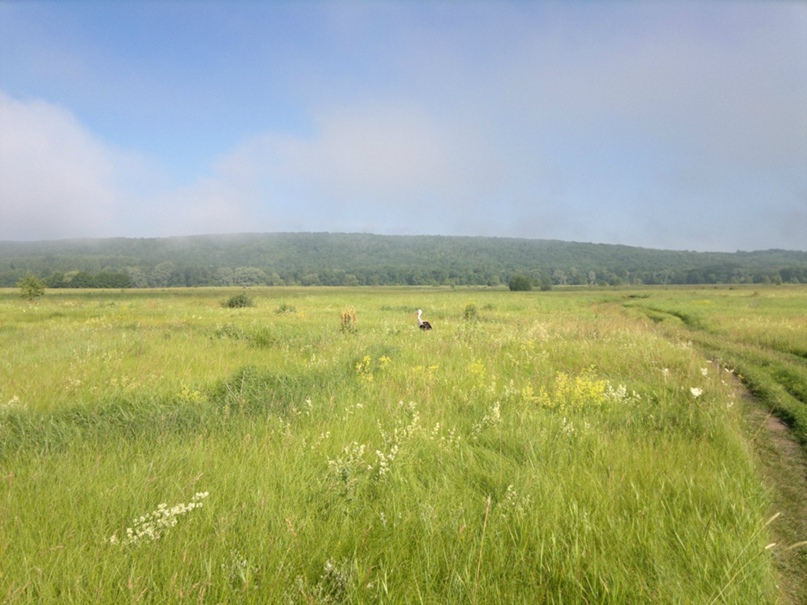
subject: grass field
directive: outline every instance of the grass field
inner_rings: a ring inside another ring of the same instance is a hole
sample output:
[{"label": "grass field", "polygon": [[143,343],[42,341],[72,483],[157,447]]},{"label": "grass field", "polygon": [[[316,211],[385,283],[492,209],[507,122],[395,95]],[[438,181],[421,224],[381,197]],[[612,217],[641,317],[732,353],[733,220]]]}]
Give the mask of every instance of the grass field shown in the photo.
[{"label": "grass field", "polygon": [[[806,444],[805,360],[807,288],[782,287],[758,290],[591,290],[513,293],[502,290],[251,288],[254,306],[234,309],[221,304],[237,290],[50,291],[33,305],[11,290],[0,293],[0,595],[5,603],[774,603],[807,599],[804,589],[781,590],[782,560],[797,577],[807,569],[797,534],[777,544],[777,495],[764,478],[746,403],[736,395],[739,375]],[[421,333],[414,320],[419,307],[435,329]]]}]

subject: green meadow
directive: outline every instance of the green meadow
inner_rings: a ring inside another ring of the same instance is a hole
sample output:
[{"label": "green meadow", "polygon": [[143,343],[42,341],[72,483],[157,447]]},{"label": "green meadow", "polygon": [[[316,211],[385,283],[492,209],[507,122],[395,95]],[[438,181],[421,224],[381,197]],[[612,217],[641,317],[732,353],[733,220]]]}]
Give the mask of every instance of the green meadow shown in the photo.
[{"label": "green meadow", "polygon": [[[807,602],[803,525],[782,526],[786,506],[766,469],[754,407],[783,419],[795,439],[807,447],[807,287],[512,291],[497,289],[403,288],[291,288],[53,291],[31,304],[14,289],[0,291],[0,594],[3,603],[416,603],[447,604],[550,603],[772,604]],[[244,292],[253,305],[231,309],[222,303]],[[421,332],[414,317],[419,307],[435,329]],[[759,398],[749,404],[741,382]]]}]

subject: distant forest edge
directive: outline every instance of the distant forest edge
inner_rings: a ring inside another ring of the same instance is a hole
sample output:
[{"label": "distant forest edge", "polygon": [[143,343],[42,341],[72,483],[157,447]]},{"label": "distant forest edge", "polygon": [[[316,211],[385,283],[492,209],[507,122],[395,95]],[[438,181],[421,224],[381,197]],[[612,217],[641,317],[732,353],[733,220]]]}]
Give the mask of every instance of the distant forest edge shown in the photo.
[{"label": "distant forest edge", "polygon": [[0,242],[0,287],[14,287],[24,275],[37,275],[48,287],[115,288],[287,285],[318,286],[399,285],[451,285],[498,286],[507,284],[513,276],[528,276],[536,286],[593,285],[735,284],[746,283],[807,283],[807,251],[776,250],[724,253],[658,250],[618,245],[506,238],[438,236],[395,236],[330,233],[270,233],[262,234],[214,235],[144,239],[126,238],[17,242]]}]

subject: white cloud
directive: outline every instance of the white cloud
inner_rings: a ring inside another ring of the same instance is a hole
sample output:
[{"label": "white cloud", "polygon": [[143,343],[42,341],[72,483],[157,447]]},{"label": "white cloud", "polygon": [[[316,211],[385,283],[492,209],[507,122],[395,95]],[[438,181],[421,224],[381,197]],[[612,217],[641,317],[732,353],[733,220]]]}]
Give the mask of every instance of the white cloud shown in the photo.
[{"label": "white cloud", "polygon": [[67,110],[41,100],[19,101],[0,91],[0,239],[25,239],[108,235],[116,230],[121,199],[115,189],[115,181],[119,173],[122,157],[97,139]]},{"label": "white cloud", "polygon": [[194,185],[172,189],[167,186],[164,177],[141,156],[114,148],[95,135],[67,109],[40,99],[18,101],[0,90],[0,240],[56,239],[82,237],[165,235],[247,230],[251,225],[246,205],[255,197],[244,189],[249,185],[242,179],[205,176]]}]

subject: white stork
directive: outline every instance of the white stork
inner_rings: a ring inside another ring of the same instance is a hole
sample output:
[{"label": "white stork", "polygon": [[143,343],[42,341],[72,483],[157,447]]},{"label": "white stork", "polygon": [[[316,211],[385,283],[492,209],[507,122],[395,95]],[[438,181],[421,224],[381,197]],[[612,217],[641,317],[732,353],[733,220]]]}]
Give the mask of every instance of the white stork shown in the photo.
[{"label": "white stork", "polygon": [[432,328],[431,324],[427,321],[426,321],[421,318],[422,310],[418,308],[417,315],[418,325],[421,330],[431,330]]}]

